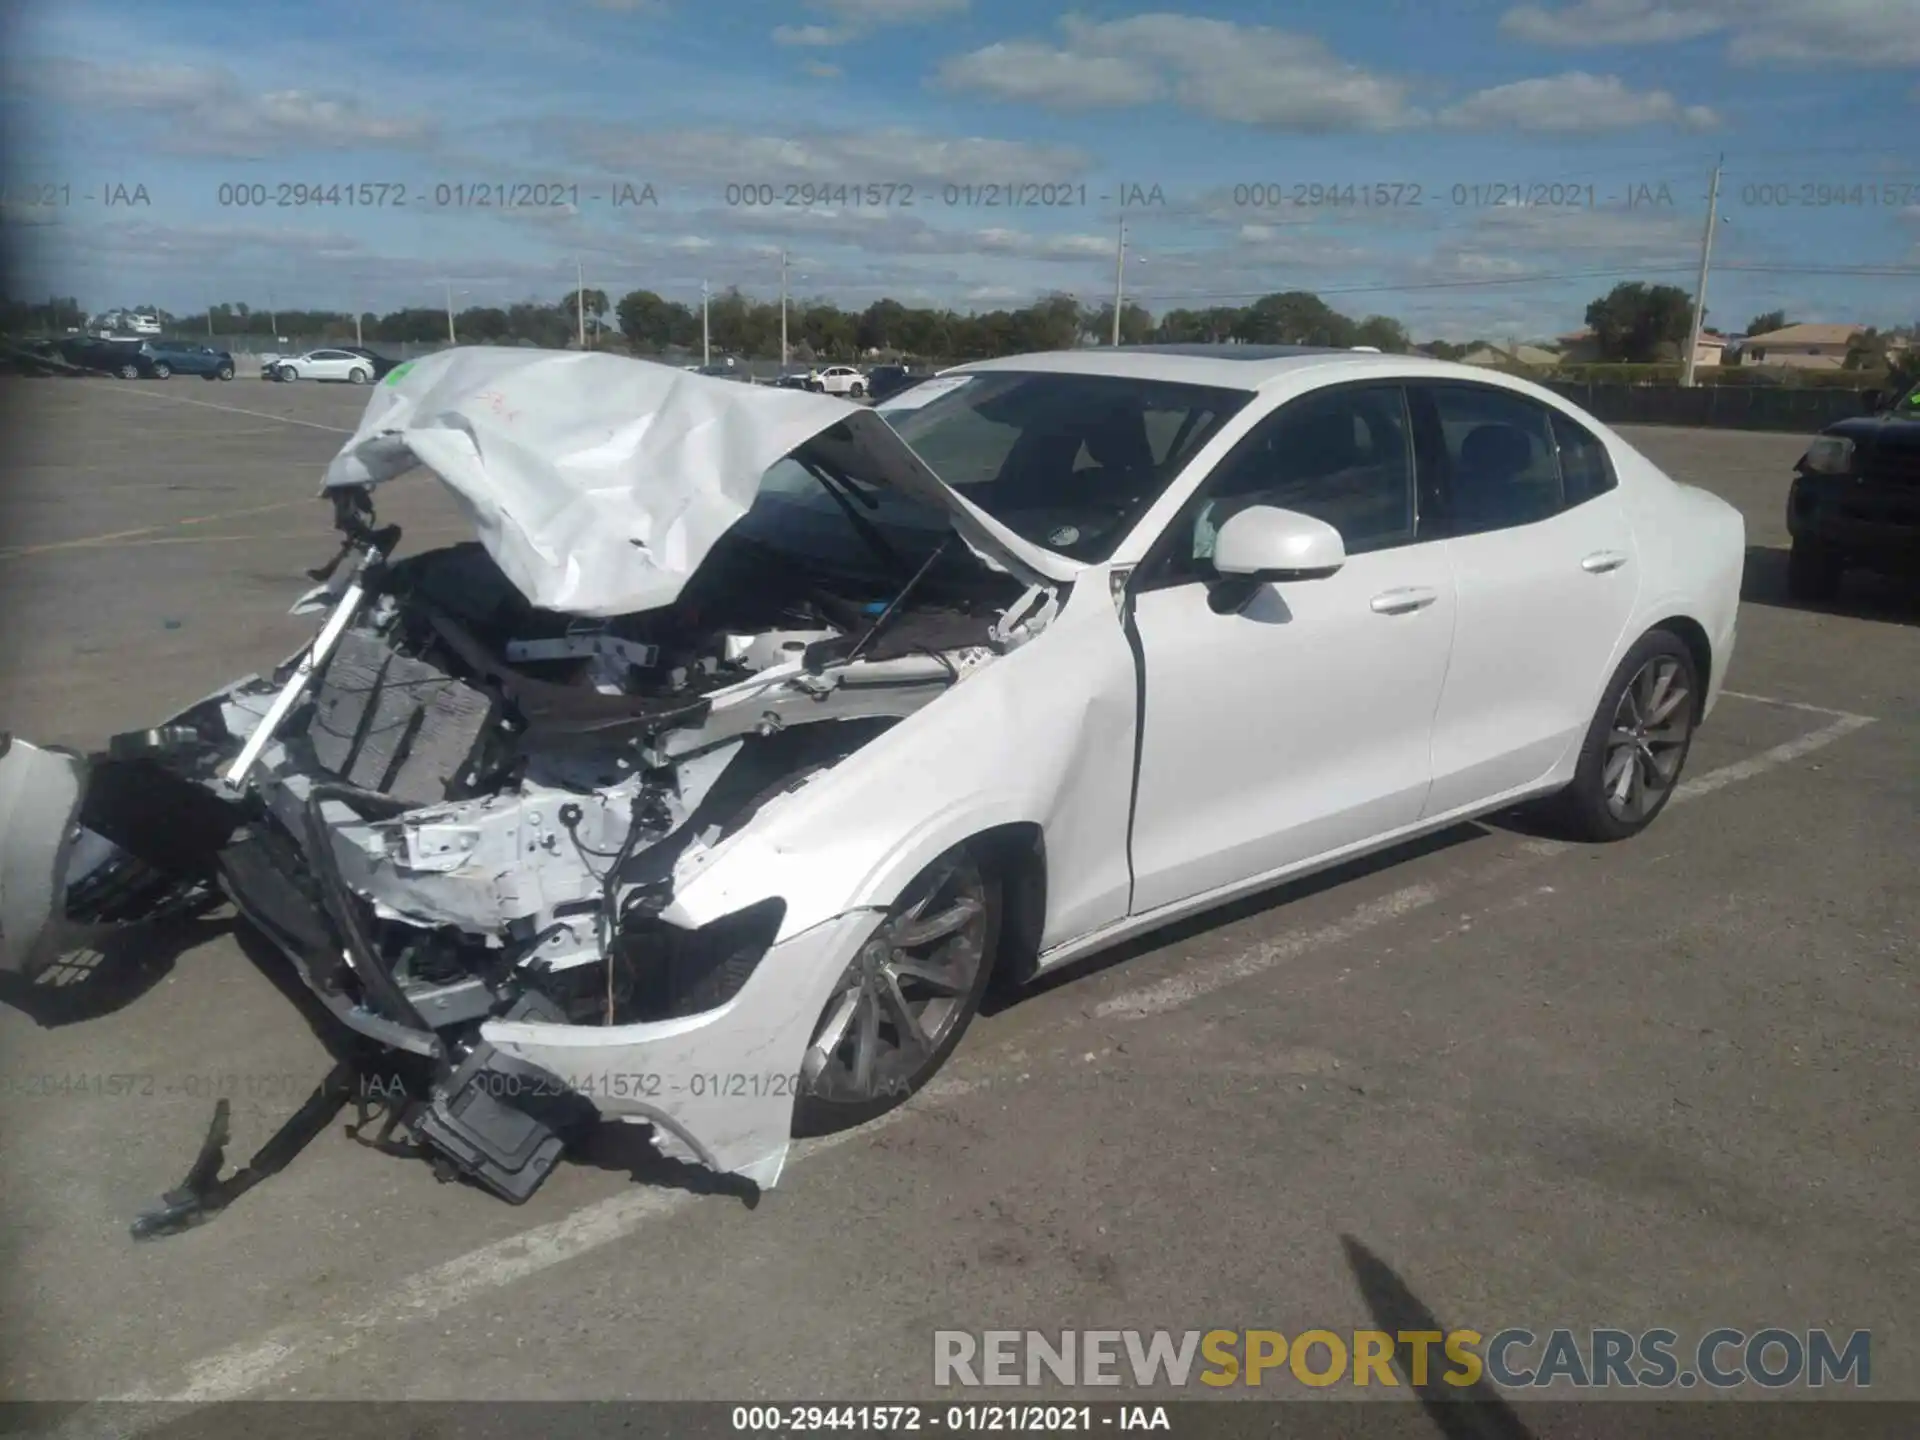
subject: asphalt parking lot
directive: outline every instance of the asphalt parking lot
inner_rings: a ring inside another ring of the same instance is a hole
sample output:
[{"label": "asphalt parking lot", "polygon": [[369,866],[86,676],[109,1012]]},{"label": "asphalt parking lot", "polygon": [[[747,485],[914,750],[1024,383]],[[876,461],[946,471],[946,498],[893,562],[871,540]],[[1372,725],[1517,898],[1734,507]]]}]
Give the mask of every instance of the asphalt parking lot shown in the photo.
[{"label": "asphalt parking lot", "polygon": [[[1752,548],[1731,692],[1696,741],[1681,801],[1637,842],[1569,847],[1506,824],[1474,826],[1159,935],[981,1018],[936,1088],[877,1126],[800,1148],[778,1190],[753,1199],[611,1136],[517,1209],[332,1133],[212,1225],[136,1247],[127,1222],[185,1173],[219,1090],[235,1096],[233,1160],[244,1159],[328,1068],[323,1046],[226,918],[134,938],[91,964],[0,995],[1,1393],[12,1399],[905,1397],[930,1395],[935,1329],[1401,1328],[1424,1311],[1445,1328],[1871,1329],[1875,1396],[1920,1400],[1920,1115],[1919,770],[1920,597],[1855,576],[1841,605],[1810,611],[1785,599],[1783,503],[1797,436],[1637,430],[1629,437],[1678,478],[1710,488],[1745,511]],[[81,747],[158,718],[295,650],[310,626],[283,613],[334,541],[315,487],[367,395],[345,386],[48,380],[5,385],[10,460],[0,501],[0,729]],[[382,513],[407,525],[409,548],[466,537],[450,508],[424,478],[396,486]],[[87,1076],[151,1076],[144,1094],[96,1094]]]}]

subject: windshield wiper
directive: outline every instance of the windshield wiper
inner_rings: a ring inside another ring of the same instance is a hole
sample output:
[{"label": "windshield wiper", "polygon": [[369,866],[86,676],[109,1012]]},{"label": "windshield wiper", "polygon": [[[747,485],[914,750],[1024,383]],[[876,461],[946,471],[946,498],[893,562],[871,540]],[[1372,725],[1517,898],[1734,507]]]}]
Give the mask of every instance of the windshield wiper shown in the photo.
[{"label": "windshield wiper", "polygon": [[[909,568],[905,560],[872,522],[855,510],[847,491],[851,490],[851,482],[838,480],[813,461],[801,461],[803,468],[817,480],[842,510],[856,531],[886,566],[900,573],[907,573]],[[861,503],[872,509],[878,509],[878,502],[868,496],[852,491]]]}]

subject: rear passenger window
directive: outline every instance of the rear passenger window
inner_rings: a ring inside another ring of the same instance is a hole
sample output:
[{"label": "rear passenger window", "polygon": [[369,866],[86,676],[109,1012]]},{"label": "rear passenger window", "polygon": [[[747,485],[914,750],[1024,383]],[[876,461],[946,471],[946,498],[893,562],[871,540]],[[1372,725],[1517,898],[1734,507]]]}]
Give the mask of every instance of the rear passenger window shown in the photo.
[{"label": "rear passenger window", "polygon": [[1559,455],[1561,473],[1567,507],[1576,506],[1614,489],[1617,481],[1604,443],[1577,423],[1557,412],[1552,415],[1551,424]]},{"label": "rear passenger window", "polygon": [[1510,392],[1474,386],[1433,386],[1430,392],[1436,407],[1448,456],[1450,511],[1455,534],[1471,534],[1531,524],[1555,515],[1563,508],[1564,495],[1548,409]]}]

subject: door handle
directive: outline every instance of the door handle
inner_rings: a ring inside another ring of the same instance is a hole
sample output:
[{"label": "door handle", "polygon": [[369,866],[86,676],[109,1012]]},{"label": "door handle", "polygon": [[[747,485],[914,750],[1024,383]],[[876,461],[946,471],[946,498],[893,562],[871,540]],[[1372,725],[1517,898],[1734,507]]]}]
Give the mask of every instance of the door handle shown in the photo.
[{"label": "door handle", "polygon": [[1438,590],[1425,587],[1410,587],[1386,591],[1372,598],[1369,606],[1375,613],[1389,615],[1405,614],[1420,610],[1434,603],[1438,598]]},{"label": "door handle", "polygon": [[1611,572],[1625,565],[1630,557],[1624,552],[1607,550],[1593,553],[1584,558],[1581,563],[1583,569],[1594,574]]}]

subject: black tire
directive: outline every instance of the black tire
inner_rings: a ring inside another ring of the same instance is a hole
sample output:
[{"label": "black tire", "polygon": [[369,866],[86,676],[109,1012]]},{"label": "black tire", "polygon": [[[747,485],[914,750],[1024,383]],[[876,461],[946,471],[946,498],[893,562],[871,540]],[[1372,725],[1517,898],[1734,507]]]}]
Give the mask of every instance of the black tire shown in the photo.
[{"label": "black tire", "polygon": [[140,372],[138,366],[130,362],[121,365],[116,372],[119,378],[126,380],[132,380],[140,378]]},{"label": "black tire", "polygon": [[235,377],[234,368],[230,365],[222,364],[215,373],[215,378],[223,382],[232,381]]},{"label": "black tire", "polygon": [[1795,539],[1790,550],[1787,577],[1787,590],[1792,599],[1811,602],[1830,602],[1839,595],[1845,566],[1844,556],[1839,552],[1816,541]]},{"label": "black tire", "polygon": [[169,365],[161,361],[153,366],[152,373],[155,378],[164,380],[170,378],[173,372]]},{"label": "black tire", "polygon": [[369,383],[370,377],[369,371],[364,368],[357,367],[350,371],[349,382],[357,386]]},{"label": "black tire", "polygon": [[[1672,631],[1656,629],[1641,637],[1622,660],[1608,684],[1587,732],[1572,782],[1542,807],[1546,817],[1570,839],[1610,843],[1640,833],[1661,813],[1679,783],[1705,696],[1691,649]],[[1659,674],[1670,663],[1685,696],[1675,717],[1685,722],[1678,742],[1657,741],[1650,745],[1619,745],[1614,737],[1626,732],[1616,727],[1627,691],[1653,666]],[[1610,779],[1610,767],[1624,748],[1627,767],[1640,777],[1638,793],[1646,800],[1623,814]]]},{"label": "black tire", "polygon": [[[908,885],[889,913],[890,918],[948,864],[957,865],[980,902],[977,938],[978,958],[970,983],[963,993],[952,995],[953,1008],[941,1027],[936,1045],[905,1068],[889,1071],[878,1092],[869,1098],[842,1098],[820,1091],[818,1081],[806,1080],[795,1104],[793,1132],[796,1137],[821,1136],[865,1124],[898,1107],[930,1081],[965,1036],[991,981],[999,942],[1002,914],[1002,886],[999,874],[970,848],[962,845],[940,857]],[[816,1035],[842,1000],[838,985],[815,1027]]]},{"label": "black tire", "polygon": [[859,382],[854,382],[850,387],[850,395],[856,399],[863,397],[866,392],[864,385]]}]

